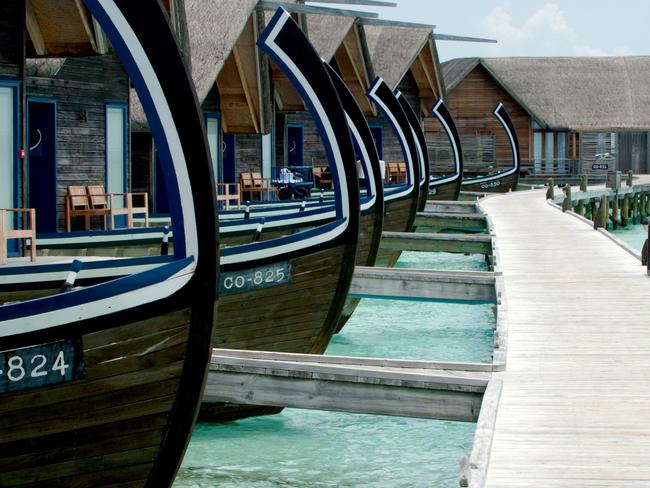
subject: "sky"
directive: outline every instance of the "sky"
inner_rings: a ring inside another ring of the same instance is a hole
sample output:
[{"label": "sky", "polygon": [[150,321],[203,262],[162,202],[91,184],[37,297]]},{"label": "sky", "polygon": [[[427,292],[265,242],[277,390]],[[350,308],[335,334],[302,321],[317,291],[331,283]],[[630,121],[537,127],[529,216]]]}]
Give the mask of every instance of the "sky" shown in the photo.
[{"label": "sky", "polygon": [[[380,18],[436,25],[435,32],[448,34],[497,39],[497,44],[438,41],[437,45],[441,61],[461,57],[544,56],[591,56],[650,55],[650,0],[618,0],[614,1],[592,0],[558,0],[554,1],[534,0],[391,0],[397,3],[398,7],[362,7],[350,5],[343,6],[349,9],[374,11],[380,14]],[[331,7],[343,7],[332,3]]]}]

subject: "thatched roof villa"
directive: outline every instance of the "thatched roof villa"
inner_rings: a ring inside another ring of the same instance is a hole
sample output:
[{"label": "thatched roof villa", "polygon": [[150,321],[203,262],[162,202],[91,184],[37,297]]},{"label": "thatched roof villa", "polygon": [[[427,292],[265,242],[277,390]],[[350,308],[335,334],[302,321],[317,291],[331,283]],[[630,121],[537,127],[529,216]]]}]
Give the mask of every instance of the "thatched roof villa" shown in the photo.
[{"label": "thatched roof villa", "polygon": [[602,173],[614,169],[647,173],[650,169],[649,152],[650,136],[650,57],[559,57],[555,58],[466,58],[450,60],[441,65],[447,90],[449,107],[459,126],[470,161],[488,161],[491,155],[507,161],[509,154],[503,154],[498,137],[500,129],[489,113],[497,102],[502,100],[513,117],[520,139],[522,158],[528,160],[529,171],[533,173],[570,172]]}]

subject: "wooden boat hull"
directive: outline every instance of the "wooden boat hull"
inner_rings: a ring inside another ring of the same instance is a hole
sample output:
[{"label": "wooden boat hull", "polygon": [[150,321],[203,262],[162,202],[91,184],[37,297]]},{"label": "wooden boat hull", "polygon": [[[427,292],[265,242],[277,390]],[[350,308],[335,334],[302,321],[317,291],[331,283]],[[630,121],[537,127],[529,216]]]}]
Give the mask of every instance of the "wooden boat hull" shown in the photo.
[{"label": "wooden boat hull", "polygon": [[467,192],[494,193],[506,193],[510,191],[515,191],[518,183],[519,174],[515,173],[493,181],[481,183],[465,185],[462,186],[462,191]]},{"label": "wooden boat hull", "polygon": [[[231,295],[225,294],[220,297],[217,312],[220,326],[214,330],[212,345],[217,348],[259,350],[281,352],[320,354],[324,352],[336,328],[341,310],[346,298],[353,269],[354,246],[342,244],[335,247],[291,259],[292,279],[291,283]],[[237,406],[221,403],[212,404],[203,402],[198,420],[209,421],[226,421],[281,411],[273,408],[247,405]]]},{"label": "wooden boat hull", "polygon": [[[404,199],[385,202],[385,210],[383,231],[395,232],[408,232],[412,231],[418,202],[418,200],[413,198]],[[393,267],[401,255],[401,251],[385,251],[380,249],[377,255],[375,262],[376,266],[389,267]]]},{"label": "wooden boat hull", "polygon": [[[158,304],[161,314],[121,326],[88,331],[79,335],[78,346],[83,356],[84,372],[82,379],[39,388],[4,394],[0,406],[0,486],[100,486],[127,483],[131,486],[144,486],[164,445],[166,434],[175,427],[176,419],[174,413],[188,391],[180,387],[182,376],[192,370],[199,377],[206,367],[199,358],[192,364],[187,364],[188,340],[190,336],[190,309],[171,310],[163,304]],[[18,347],[34,345],[23,341]]]},{"label": "wooden boat hull", "polygon": [[457,200],[460,192],[460,186],[461,180],[459,177],[457,180],[449,183],[447,183],[430,188],[428,195],[428,200]]},{"label": "wooden boat hull", "polygon": [[[359,241],[355,266],[372,266],[375,264],[379,250],[379,244],[381,240],[381,234],[383,230],[382,225],[378,225],[384,220],[381,216],[377,217],[376,213],[369,213],[361,216],[359,230]],[[357,298],[347,298],[337,324],[335,332],[338,333],[349,319],[354,312],[360,300]]]}]

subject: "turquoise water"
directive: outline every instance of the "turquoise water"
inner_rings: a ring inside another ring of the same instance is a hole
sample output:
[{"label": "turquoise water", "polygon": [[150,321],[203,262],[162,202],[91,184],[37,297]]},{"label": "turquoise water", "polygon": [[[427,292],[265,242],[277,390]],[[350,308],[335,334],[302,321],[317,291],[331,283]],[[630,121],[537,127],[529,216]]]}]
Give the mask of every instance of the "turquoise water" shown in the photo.
[{"label": "turquoise water", "polygon": [[[405,418],[293,409],[285,409],[281,414],[222,424],[199,424],[194,433],[174,487],[178,488],[201,487],[250,488],[403,487],[458,487],[458,457],[470,452],[476,424]],[[490,305],[468,305],[364,299],[341,333],[335,336],[326,353],[340,355],[356,355],[398,358],[489,362],[492,349],[492,329],[495,319]],[[487,270],[483,257],[409,252],[404,254],[397,266],[442,269]]]},{"label": "turquoise water", "polygon": [[646,239],[648,238],[648,234],[642,225],[631,225],[625,228],[621,228],[609,231],[632,247],[640,252]]}]

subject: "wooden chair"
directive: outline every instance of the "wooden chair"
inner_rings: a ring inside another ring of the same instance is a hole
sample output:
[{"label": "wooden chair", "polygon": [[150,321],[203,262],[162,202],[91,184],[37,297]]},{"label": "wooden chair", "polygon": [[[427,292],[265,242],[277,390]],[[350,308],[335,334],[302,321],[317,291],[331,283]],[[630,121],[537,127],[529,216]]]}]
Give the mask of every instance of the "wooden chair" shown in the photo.
[{"label": "wooden chair", "polygon": [[71,232],[71,219],[75,217],[84,217],[84,227],[87,231],[90,227],[90,221],[91,211],[87,191],[85,186],[68,186],[66,198],[66,231]]},{"label": "wooden chair", "polygon": [[[241,206],[241,192],[239,183],[217,183],[217,202],[221,201],[225,202],[225,210],[230,210],[231,206],[235,206],[230,202],[235,202],[237,208],[239,209]],[[235,192],[231,194],[231,190],[234,186]]]},{"label": "wooden chair", "polygon": [[[251,174],[253,182],[253,186],[256,191],[261,190],[260,199],[270,200],[276,197],[277,193],[277,188],[273,187],[271,183],[271,179],[267,178],[263,178],[261,173],[257,172],[252,172]],[[265,199],[264,194],[267,194]]]},{"label": "wooden chair", "polygon": [[386,162],[386,174],[387,182],[392,183],[401,183],[406,181],[406,167],[405,163],[401,162],[391,161]]},{"label": "wooden chair", "polygon": [[[30,239],[30,258],[31,262],[36,262],[36,230],[35,209],[31,208],[25,209],[0,209],[0,264],[6,264],[7,260],[7,252],[8,250],[7,241],[11,239]],[[9,213],[29,213],[29,228],[13,230],[8,230]]]},{"label": "wooden chair", "polygon": [[[110,207],[109,211],[110,219],[110,228],[115,229],[115,216],[126,215],[127,224],[127,228],[133,228],[133,215],[144,214],[144,226],[148,227],[148,192],[127,192],[125,193],[113,193],[109,194],[110,200]],[[116,199],[123,196],[124,202],[124,207],[118,207],[116,204]],[[134,197],[142,198],[143,202],[141,206],[134,205]]]},{"label": "wooden chair", "polygon": [[105,192],[103,185],[88,185],[86,188],[88,197],[89,207],[88,218],[94,216],[103,216],[103,228],[107,229],[107,220],[111,213],[109,205],[108,196]]},{"label": "wooden chair", "polygon": [[252,172],[244,172],[240,174],[240,184],[241,200],[246,201],[252,200],[256,200],[255,196],[258,195],[260,196],[256,199],[262,199],[262,192],[261,188],[257,189],[254,182]]}]

